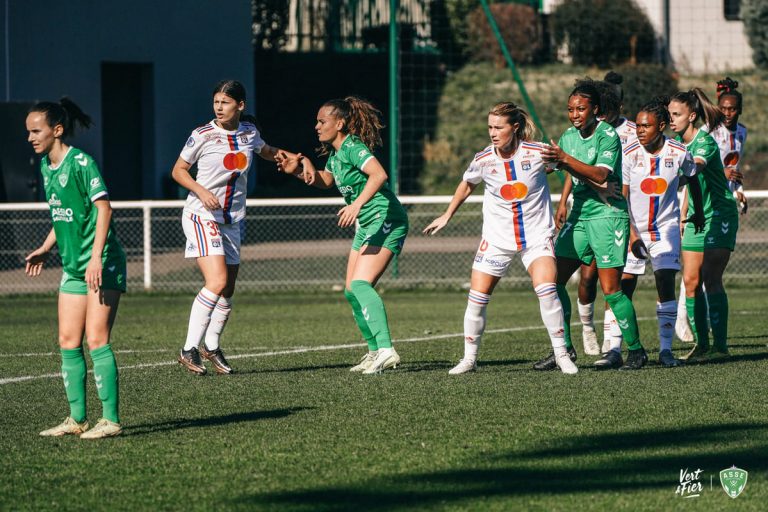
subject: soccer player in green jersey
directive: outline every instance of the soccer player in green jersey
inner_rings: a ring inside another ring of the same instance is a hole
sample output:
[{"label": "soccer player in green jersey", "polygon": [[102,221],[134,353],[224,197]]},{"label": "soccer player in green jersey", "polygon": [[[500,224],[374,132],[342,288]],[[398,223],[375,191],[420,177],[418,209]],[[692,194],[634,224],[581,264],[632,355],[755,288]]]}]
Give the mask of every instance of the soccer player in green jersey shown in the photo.
[{"label": "soccer player in green jersey", "polygon": [[343,99],[329,100],[319,108],[315,129],[322,144],[320,156],[329,155],[324,170],[317,171],[309,159],[300,154],[293,156],[283,152],[278,153],[277,160],[280,169],[320,188],[338,187],[346,204],[338,213],[338,225],[343,228],[356,225],[357,229],[348,259],[344,294],[351,306],[357,324],[370,349],[351,371],[373,374],[396,366],[401,360],[393,347],[384,304],[374,287],[394,256],[401,252],[409,227],[407,213],[387,184],[388,177],[384,168],[370,151],[382,144],[380,134],[381,127],[380,113],[370,102],[351,96]]},{"label": "soccer player in green jersey", "polygon": [[[717,129],[723,121],[723,115],[716,105],[712,104],[700,88],[674,94],[669,104],[670,127],[677,135],[677,140],[685,144],[697,165],[697,177],[702,192],[705,223],[704,231],[697,234],[691,224],[685,226],[682,243],[683,275],[686,293],[686,310],[697,344],[684,359],[699,362],[729,356],[727,344],[728,300],[722,281],[722,277],[735,246],[736,234],[738,230],[738,212],[736,203],[725,176],[718,146],[710,134],[695,125],[702,119],[710,131]],[[715,345],[710,348],[708,332],[711,325]],[[703,283],[706,291],[701,290]]]},{"label": "soccer player in green jersey", "polygon": [[[599,91],[594,84],[584,81],[575,87],[568,98],[568,117],[573,126],[564,133],[557,144],[553,143],[542,151],[543,160],[558,164],[558,168],[571,174],[574,201],[571,211],[557,238],[555,249],[558,270],[557,287],[563,308],[567,349],[575,361],[576,353],[569,339],[571,304],[566,288],[567,280],[583,264],[589,265],[595,258],[602,290],[629,347],[629,356],[621,369],[628,370],[641,369],[649,359],[640,341],[635,310],[630,300],[621,290],[622,270],[626,262],[629,235],[629,219],[627,203],[621,192],[621,144],[615,128],[598,118],[601,104]],[[554,353],[534,364],[536,370],[554,370]]]},{"label": "soccer player in green jersey", "polygon": [[[58,304],[59,342],[62,360],[62,375],[71,413],[62,423],[39,434],[45,436],[79,435],[83,439],[94,439],[119,435],[122,430],[118,413],[119,394],[117,365],[109,340],[121,295],[126,289],[126,259],[111,222],[112,212],[105,185],[93,158],[84,152],[65,143],[64,139],[73,134],[76,124],[86,128],[90,127],[90,118],[70,100],[63,98],[60,103],[41,102],[31,108],[26,119],[28,139],[37,154],[42,155],[41,168],[46,196],[50,209],[53,227],[42,245],[26,257],[26,274],[32,277],[39,276],[54,244],[58,246],[63,268]],[[83,352],[83,333],[86,338],[93,365],[94,378],[103,409],[102,417],[91,430],[86,416],[86,363]]]}]

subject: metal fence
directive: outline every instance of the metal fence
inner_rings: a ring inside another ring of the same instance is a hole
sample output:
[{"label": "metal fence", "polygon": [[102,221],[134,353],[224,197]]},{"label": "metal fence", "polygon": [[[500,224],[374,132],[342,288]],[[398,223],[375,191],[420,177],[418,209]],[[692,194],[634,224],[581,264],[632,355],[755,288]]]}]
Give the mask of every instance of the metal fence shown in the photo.
[{"label": "metal fence", "polygon": [[[309,288],[326,289],[343,286],[346,260],[353,234],[352,228],[340,229],[336,224],[336,213],[342,204],[340,198],[251,200],[247,202],[247,233],[242,246],[238,290],[269,291]],[[447,227],[436,236],[421,235],[421,229],[443,212],[451,197],[445,196],[405,196],[400,199],[409,211],[411,229],[403,253],[382,278],[381,285],[389,287],[461,286],[468,282],[473,258],[481,233],[481,194],[470,198]],[[192,291],[200,287],[202,279],[193,259],[183,258],[184,238],[180,223],[183,201],[113,202],[115,228],[127,254],[129,291]],[[51,227],[48,205],[44,203],[0,204],[0,294],[56,292],[60,276],[60,260],[55,253],[41,276],[33,279],[24,275],[24,256],[41,244]],[[725,276],[728,282],[768,283],[768,191],[749,192],[750,204],[749,214],[741,217],[736,250],[733,254]],[[529,278],[518,260],[502,283],[506,286],[528,286]],[[640,281],[652,286],[652,278]]]}]

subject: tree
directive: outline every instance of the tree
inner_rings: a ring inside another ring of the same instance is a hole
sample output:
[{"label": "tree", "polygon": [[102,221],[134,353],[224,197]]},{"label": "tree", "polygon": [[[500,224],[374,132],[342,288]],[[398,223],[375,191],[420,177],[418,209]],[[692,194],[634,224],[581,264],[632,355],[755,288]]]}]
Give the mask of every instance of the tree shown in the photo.
[{"label": "tree", "polygon": [[741,17],[744,23],[745,30],[751,46],[753,50],[753,60],[757,67],[768,68],[768,0],[743,0],[741,8]]}]

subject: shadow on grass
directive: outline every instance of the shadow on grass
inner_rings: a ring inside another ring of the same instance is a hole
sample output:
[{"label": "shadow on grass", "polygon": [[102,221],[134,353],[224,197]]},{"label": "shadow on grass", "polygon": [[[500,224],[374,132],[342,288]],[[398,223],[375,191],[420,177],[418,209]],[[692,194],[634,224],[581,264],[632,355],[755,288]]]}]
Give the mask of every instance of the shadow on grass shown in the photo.
[{"label": "shadow on grass", "polygon": [[302,411],[312,409],[312,407],[296,407],[292,408],[280,409],[262,411],[257,411],[242,413],[237,413],[220,416],[213,416],[201,418],[193,418],[177,419],[160,422],[126,426],[121,437],[145,435],[168,431],[175,431],[180,429],[231,425],[231,424],[283,418]]},{"label": "shadow on grass", "polygon": [[233,500],[237,505],[257,508],[261,506],[315,511],[417,509],[448,506],[482,498],[528,498],[585,493],[617,493],[657,489],[667,493],[672,501],[681,469],[704,470],[705,475],[714,475],[733,464],[750,471],[761,472],[768,470],[768,460],[765,456],[768,444],[756,442],[747,447],[733,450],[736,440],[761,434],[764,439],[768,438],[768,423],[730,424],[692,426],[687,428],[566,437],[552,440],[550,448],[500,454],[482,459],[471,459],[472,467],[453,468],[439,471],[377,477],[350,485],[301,489],[296,491],[245,495]]}]

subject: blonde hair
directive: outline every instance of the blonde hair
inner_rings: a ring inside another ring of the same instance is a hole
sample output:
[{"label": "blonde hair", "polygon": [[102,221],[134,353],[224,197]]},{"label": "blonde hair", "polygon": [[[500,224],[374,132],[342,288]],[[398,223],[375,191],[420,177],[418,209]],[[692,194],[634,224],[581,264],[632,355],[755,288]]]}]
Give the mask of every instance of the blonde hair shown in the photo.
[{"label": "blonde hair", "polygon": [[508,124],[513,125],[518,122],[519,126],[515,133],[520,140],[525,141],[533,141],[536,134],[536,127],[530,115],[525,111],[512,102],[501,102],[493,106],[487,114],[494,115],[507,118]]}]

